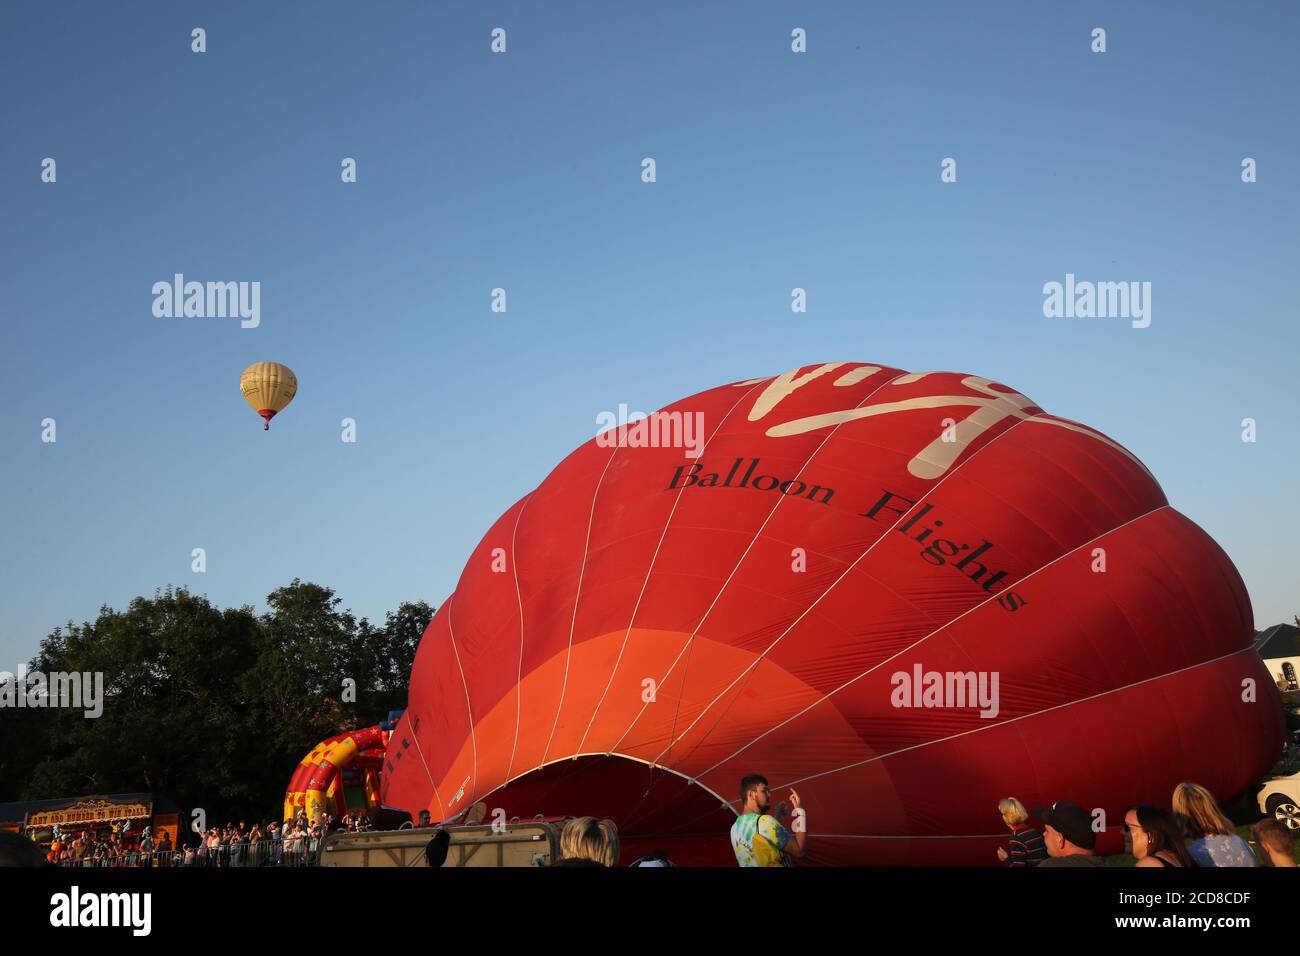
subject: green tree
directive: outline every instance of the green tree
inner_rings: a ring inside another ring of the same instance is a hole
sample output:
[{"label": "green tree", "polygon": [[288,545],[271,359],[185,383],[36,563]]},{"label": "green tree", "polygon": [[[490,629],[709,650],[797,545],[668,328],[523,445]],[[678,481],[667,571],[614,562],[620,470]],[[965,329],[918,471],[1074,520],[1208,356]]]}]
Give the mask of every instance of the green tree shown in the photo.
[{"label": "green tree", "polygon": [[26,798],[137,790],[167,792],[182,800],[215,787],[245,798],[253,794],[226,773],[228,752],[246,737],[243,713],[250,700],[241,678],[256,660],[260,627],[249,608],[221,611],[201,597],[170,588],[151,599],[135,598],[123,613],[104,607],[95,621],[56,630],[44,641],[30,667],[43,672],[65,671],[103,674],[103,713],[90,720],[79,710],[63,708],[35,710],[46,727],[47,755],[32,768],[21,793]]},{"label": "green tree", "polygon": [[296,579],[267,597],[268,611],[258,617],[250,607],[219,610],[204,597],[173,588],[133,600],[124,612],[103,607],[95,621],[55,629],[43,642],[29,669],[104,674],[103,715],[88,720],[79,709],[6,710],[0,752],[0,799],[30,799],[110,792],[143,791],[166,794],[186,808],[203,807],[211,820],[264,818],[278,814],[286,784],[302,756],[323,737],[380,722],[390,710],[404,708],[411,663],[433,609],[422,602],[401,604],[379,629],[345,609],[332,589]]}]

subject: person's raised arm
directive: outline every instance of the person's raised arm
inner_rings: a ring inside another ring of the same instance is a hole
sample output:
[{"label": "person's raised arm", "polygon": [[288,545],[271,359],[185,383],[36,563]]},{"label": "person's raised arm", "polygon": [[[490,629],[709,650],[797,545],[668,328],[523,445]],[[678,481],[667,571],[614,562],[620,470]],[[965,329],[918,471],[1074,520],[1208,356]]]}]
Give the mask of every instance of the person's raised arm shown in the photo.
[{"label": "person's raised arm", "polygon": [[793,812],[791,824],[791,831],[792,839],[787,845],[785,852],[796,859],[805,855],[807,847],[806,818],[801,806],[801,802],[797,793],[792,789],[790,793],[789,802]]}]

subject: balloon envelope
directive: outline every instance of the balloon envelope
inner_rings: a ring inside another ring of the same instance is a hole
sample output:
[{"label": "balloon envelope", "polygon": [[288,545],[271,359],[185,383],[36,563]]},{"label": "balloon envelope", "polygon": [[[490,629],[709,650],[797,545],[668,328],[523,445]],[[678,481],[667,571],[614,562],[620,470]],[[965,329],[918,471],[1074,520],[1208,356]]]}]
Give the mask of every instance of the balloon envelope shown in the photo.
[{"label": "balloon envelope", "polygon": [[257,362],[246,368],[241,375],[240,384],[241,393],[250,406],[265,420],[265,429],[269,429],[269,421],[290,403],[296,394],[298,386],[296,375],[286,366],[271,362]]},{"label": "balloon envelope", "polygon": [[792,785],[802,797],[813,864],[992,864],[1007,835],[996,804],[1011,795],[1031,807],[1065,799],[1107,813],[1103,851],[1118,851],[1118,825],[1130,802],[1169,804],[1174,785],[1187,778],[1233,798],[1270,768],[1280,747],[1283,715],[1252,645],[1253,614],[1238,572],[1214,540],[1168,504],[1158,483],[1134,455],[1092,428],[1049,414],[1014,390],[975,376],[831,363],[712,389],[585,443],[490,528],[426,630],[413,667],[408,708],[389,743],[383,775],[384,803],[451,821],[479,799],[508,816],[607,814],[619,824],[625,858],[661,846],[676,863],[735,863],[728,840],[743,775],[763,774],[780,800]]}]

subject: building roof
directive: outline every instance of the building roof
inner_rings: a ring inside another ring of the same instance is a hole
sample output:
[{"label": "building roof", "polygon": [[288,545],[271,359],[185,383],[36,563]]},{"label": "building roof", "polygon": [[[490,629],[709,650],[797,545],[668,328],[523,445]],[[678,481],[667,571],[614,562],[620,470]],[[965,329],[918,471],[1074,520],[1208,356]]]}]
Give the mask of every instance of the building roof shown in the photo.
[{"label": "building roof", "polygon": [[1263,659],[1267,660],[1294,657],[1300,657],[1300,629],[1290,624],[1278,624],[1265,629],[1256,636],[1254,646]]}]

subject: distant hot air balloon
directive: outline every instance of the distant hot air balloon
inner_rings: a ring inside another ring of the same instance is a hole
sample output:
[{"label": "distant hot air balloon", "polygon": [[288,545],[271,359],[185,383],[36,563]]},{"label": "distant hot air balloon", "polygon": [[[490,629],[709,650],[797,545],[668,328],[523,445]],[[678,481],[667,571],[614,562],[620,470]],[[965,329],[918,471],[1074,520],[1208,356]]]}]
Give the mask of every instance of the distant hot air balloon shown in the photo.
[{"label": "distant hot air balloon", "polygon": [[1252,646],[1252,605],[1233,563],[1206,533],[1172,507],[1138,458],[1100,432],[1046,412],[1021,393],[976,376],[833,362],[712,389],[585,443],[490,528],[422,637],[411,676],[408,708],[389,741],[381,782],[384,804],[450,821],[481,800],[491,813],[608,816],[619,825],[625,858],[660,846],[676,863],[734,863],[728,838],[745,774],[766,775],[776,800],[794,785],[807,813],[808,863],[993,864],[1006,838],[996,804],[1011,795],[1030,807],[1064,800],[1107,811],[1102,853],[1119,851],[1118,825],[1130,803],[1166,805],[1180,780],[1198,781],[1224,800],[1256,783],[1278,756],[1284,722],[1271,679]]},{"label": "distant hot air balloon", "polygon": [[269,421],[293,400],[298,387],[296,376],[287,366],[271,362],[257,362],[245,369],[241,375],[240,385],[241,393],[250,406],[265,420],[264,430],[269,430]]}]

